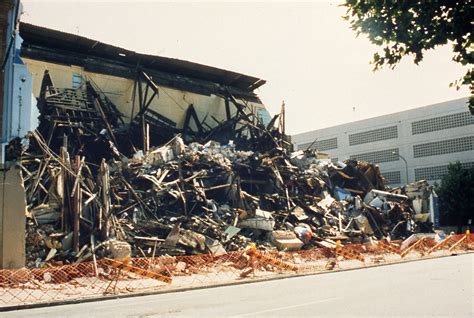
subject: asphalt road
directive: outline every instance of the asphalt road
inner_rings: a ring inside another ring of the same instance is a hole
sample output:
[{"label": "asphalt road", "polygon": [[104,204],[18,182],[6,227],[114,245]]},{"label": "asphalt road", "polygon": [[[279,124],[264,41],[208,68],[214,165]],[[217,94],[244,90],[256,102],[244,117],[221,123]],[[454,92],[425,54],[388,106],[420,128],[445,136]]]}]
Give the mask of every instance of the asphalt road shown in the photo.
[{"label": "asphalt road", "polygon": [[473,281],[474,273],[474,254],[413,262],[365,269],[269,281],[256,283],[183,292],[59,306],[0,313],[0,317],[46,317],[50,318],[61,317],[235,317],[293,317],[297,316],[320,317],[362,316],[367,317],[395,316],[412,317],[430,316],[457,317],[473,317],[474,307]]}]

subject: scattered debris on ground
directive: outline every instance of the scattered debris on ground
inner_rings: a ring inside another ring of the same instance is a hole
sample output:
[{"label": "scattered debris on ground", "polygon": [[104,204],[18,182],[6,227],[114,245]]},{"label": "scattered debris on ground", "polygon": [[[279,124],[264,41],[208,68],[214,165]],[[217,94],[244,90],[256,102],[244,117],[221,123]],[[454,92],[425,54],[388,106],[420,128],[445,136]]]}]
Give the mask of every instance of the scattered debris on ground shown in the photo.
[{"label": "scattered debris on ground", "polygon": [[[10,147],[10,156],[19,155],[28,206],[26,237],[27,267],[39,267],[89,261],[110,256],[112,252],[141,257],[211,253],[218,256],[230,251],[242,250],[254,242],[259,249],[297,250],[318,247],[335,248],[338,243],[361,243],[376,239],[392,239],[405,238],[420,230],[420,222],[415,221],[416,198],[410,196],[414,189],[408,187],[406,194],[387,191],[377,165],[353,160],[333,164],[326,154],[313,150],[293,152],[278,119],[283,113],[274,117],[270,125],[264,126],[250,108],[229,96],[236,110],[235,115],[213,127],[200,128],[198,135],[189,128],[172,131],[158,120],[140,127],[140,113],[127,124],[112,103],[89,82],[85,90],[61,89],[46,85],[38,103],[41,114],[39,128],[30,135],[28,144],[18,142]],[[169,136],[165,144],[159,144],[153,135],[162,133]]]}]

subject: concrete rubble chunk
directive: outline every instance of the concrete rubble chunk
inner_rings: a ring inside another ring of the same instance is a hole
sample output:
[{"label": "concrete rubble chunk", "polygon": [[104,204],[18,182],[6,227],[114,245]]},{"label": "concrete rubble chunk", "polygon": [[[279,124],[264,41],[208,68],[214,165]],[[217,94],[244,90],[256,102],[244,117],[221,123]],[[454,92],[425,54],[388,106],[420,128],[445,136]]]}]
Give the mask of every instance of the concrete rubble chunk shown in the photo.
[{"label": "concrete rubble chunk", "polygon": [[255,216],[246,218],[246,219],[241,221],[240,220],[239,227],[246,228],[257,229],[267,231],[271,231],[273,230],[275,225],[275,221],[274,221],[271,213],[263,210],[257,209],[255,212]]},{"label": "concrete rubble chunk", "polygon": [[296,206],[291,213],[291,215],[295,217],[298,221],[304,221],[308,219],[309,218],[307,214],[304,211],[304,209],[298,206]]},{"label": "concrete rubble chunk", "polygon": [[205,244],[206,240],[206,237],[202,234],[187,230],[184,230],[180,232],[180,236],[178,242],[180,244],[193,249],[201,251],[204,251],[206,246]]},{"label": "concrete rubble chunk", "polygon": [[113,258],[118,259],[123,259],[130,258],[131,256],[131,245],[126,242],[115,240],[111,240],[107,243]]},{"label": "concrete rubble chunk", "polygon": [[225,249],[218,240],[216,240],[206,237],[205,245],[212,255],[216,256],[220,256],[226,254],[226,250]]},{"label": "concrete rubble chunk", "polygon": [[304,244],[301,240],[297,238],[295,233],[294,232],[284,231],[279,230],[277,231],[271,231],[269,237],[270,237],[270,241],[280,250],[291,251],[300,250],[301,248]]}]

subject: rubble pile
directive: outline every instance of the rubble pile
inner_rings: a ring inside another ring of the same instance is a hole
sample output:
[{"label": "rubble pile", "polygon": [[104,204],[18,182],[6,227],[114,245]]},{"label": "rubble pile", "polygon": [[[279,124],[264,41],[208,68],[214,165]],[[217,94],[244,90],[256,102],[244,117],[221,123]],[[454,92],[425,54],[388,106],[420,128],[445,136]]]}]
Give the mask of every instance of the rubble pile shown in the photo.
[{"label": "rubble pile", "polygon": [[[226,133],[227,138],[219,142],[177,132],[163,146],[151,145],[138,151],[132,124],[125,124],[114,106],[90,85],[87,91],[48,90],[40,102],[40,127],[29,137],[29,143],[18,143],[10,149],[12,153],[20,152],[20,166],[23,172],[28,208],[26,236],[27,267],[78,262],[104,257],[111,253],[110,242],[127,242],[131,256],[185,255],[210,252],[215,255],[242,249],[254,242],[259,248],[286,250],[296,250],[314,247],[336,247],[336,241],[360,243],[372,239],[406,237],[419,230],[407,196],[386,191],[382,175],[376,165],[353,160],[333,164],[325,155],[314,150],[292,152],[286,138],[278,127],[262,124],[249,108],[234,101],[239,111],[230,121],[240,127],[237,134]],[[204,135],[219,137],[225,122]]]},{"label": "rubble pile", "polygon": [[406,185],[400,188],[392,189],[391,192],[406,195],[415,213],[419,219],[426,219],[428,216],[430,208],[430,198],[433,194],[433,186],[429,184],[426,180],[422,180]]}]

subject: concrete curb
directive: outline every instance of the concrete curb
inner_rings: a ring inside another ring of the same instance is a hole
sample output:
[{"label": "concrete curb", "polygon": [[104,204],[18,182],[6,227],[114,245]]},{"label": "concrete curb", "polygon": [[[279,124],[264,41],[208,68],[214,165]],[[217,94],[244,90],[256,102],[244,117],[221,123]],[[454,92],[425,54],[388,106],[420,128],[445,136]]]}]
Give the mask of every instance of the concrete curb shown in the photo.
[{"label": "concrete curb", "polygon": [[311,276],[359,270],[409,263],[413,262],[431,260],[463,255],[474,254],[474,251],[465,251],[465,252],[446,255],[427,257],[416,259],[400,259],[400,261],[387,263],[373,264],[365,266],[342,269],[324,271],[312,273],[286,274],[282,274],[277,276],[254,278],[250,278],[239,281],[234,281],[230,282],[199,286],[177,288],[173,289],[159,290],[154,290],[143,292],[122,294],[118,295],[111,295],[87,298],[66,300],[62,301],[47,302],[32,304],[10,306],[0,307],[0,312],[5,312],[30,309],[65,305],[118,299],[135,297],[156,295],[189,291],[196,290],[247,284],[285,279],[298,278],[307,276]]}]

